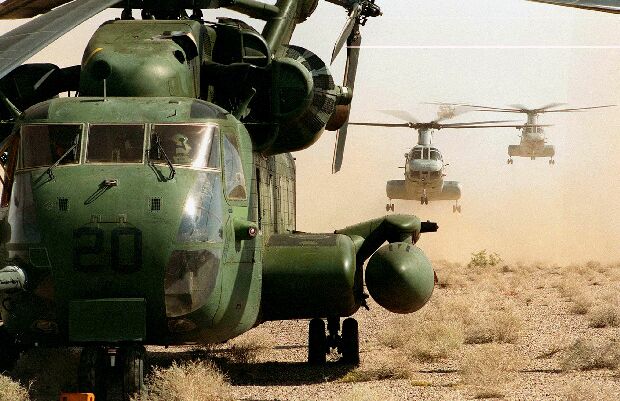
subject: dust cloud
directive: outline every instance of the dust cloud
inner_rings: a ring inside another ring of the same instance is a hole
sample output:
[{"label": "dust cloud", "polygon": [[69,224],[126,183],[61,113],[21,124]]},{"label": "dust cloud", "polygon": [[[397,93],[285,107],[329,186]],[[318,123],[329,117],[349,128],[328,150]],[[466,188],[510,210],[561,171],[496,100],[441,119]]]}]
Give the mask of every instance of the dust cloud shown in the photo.
[{"label": "dust cloud", "polygon": [[[517,103],[535,107],[552,102],[564,102],[574,107],[604,104],[620,104],[618,70],[620,65],[619,16],[530,3],[522,0],[489,0],[414,2],[402,0],[379,1],[385,14],[363,26],[363,44],[372,47],[362,49],[351,121],[394,121],[376,110],[402,108],[422,120],[435,119],[437,108],[419,104],[432,101],[467,102],[501,106]],[[620,260],[620,158],[620,107],[584,113],[542,115],[541,122],[554,125],[547,128],[548,143],[556,146],[556,166],[549,166],[546,159],[533,160],[516,157],[514,165],[506,165],[508,144],[517,144],[519,131],[509,129],[438,131],[433,140],[449,164],[446,179],[459,181],[463,184],[462,214],[453,214],[451,202],[438,202],[423,206],[415,201],[395,201],[397,213],[411,213],[440,224],[440,232],[423,236],[420,245],[432,259],[467,261],[471,253],[483,249],[499,253],[505,260],[529,262],[576,263],[592,259],[607,262]],[[342,171],[335,175],[330,174],[335,134],[329,131],[311,148],[295,153],[298,171],[298,230],[326,232],[385,214],[385,181],[402,178],[404,155],[416,141],[415,131],[405,129],[391,130],[350,127]],[[312,50],[324,60],[329,60],[332,47],[346,20],[345,11],[331,4],[321,1],[316,13],[297,29],[292,42]],[[55,62],[62,66],[79,63],[88,38],[101,22],[118,16],[118,10],[111,10],[85,23],[35,57],[30,62]],[[469,113],[450,120],[507,119],[524,121],[524,116],[486,113]],[[341,83],[345,57],[344,49],[331,69],[337,84]],[[214,21],[216,16],[237,14],[210,10],[205,17]],[[3,21],[0,30],[4,32],[18,24]]]}]

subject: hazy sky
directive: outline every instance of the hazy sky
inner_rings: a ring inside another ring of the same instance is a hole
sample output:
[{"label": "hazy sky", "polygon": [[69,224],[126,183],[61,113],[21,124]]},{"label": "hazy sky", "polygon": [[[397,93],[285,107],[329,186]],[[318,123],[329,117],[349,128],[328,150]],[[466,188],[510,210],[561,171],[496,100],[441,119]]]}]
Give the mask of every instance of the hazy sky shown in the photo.
[{"label": "hazy sky", "polygon": [[[618,38],[620,16],[531,3],[518,0],[380,0],[384,15],[363,26],[363,44],[371,47],[362,50],[351,120],[394,121],[376,111],[382,109],[404,109],[424,120],[434,118],[436,109],[419,103],[430,101],[467,102],[501,106],[518,103],[534,107],[553,102],[564,102],[576,107],[603,104],[620,104],[620,42]],[[556,146],[556,166],[550,167],[546,160],[515,159],[514,165],[506,165],[508,144],[518,144],[518,130],[510,129],[439,131],[433,140],[449,163],[447,180],[458,180],[463,184],[462,215],[453,215],[450,201],[421,206],[417,201],[395,201],[396,212],[413,214],[439,222],[441,232],[426,235],[419,244],[431,258],[467,261],[471,252],[483,249],[497,252],[507,260],[568,263],[594,259],[605,261],[620,261],[620,186],[617,179],[620,169],[620,108],[585,113],[544,115],[540,121],[554,125],[547,128],[548,142]],[[404,153],[416,142],[416,134],[410,129],[350,128],[342,171],[335,175],[330,174],[335,134],[327,131],[315,146],[296,154],[298,171],[298,230],[328,231],[385,214],[385,181],[403,178]],[[308,48],[327,61],[346,18],[345,10],[322,1],[314,15],[297,29],[292,43]],[[99,24],[120,14],[114,9],[88,21],[32,59],[66,66],[79,63],[86,42]],[[331,69],[337,82],[341,82],[345,56],[344,50]],[[470,113],[460,119],[505,118],[506,114]],[[19,23],[0,21],[0,31],[5,32]],[[207,20],[225,14],[219,10],[206,13]]]}]

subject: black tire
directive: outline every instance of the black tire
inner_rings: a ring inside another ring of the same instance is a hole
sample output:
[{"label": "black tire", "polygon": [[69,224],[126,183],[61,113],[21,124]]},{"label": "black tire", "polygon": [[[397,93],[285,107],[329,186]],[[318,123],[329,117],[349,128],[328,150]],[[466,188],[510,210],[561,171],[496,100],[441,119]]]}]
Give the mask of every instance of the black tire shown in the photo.
[{"label": "black tire", "polygon": [[90,346],[83,349],[80,355],[80,359],[78,369],[78,381],[79,391],[84,392],[94,392],[96,401],[104,401],[107,399],[108,363],[108,358],[106,350],[101,347]]},{"label": "black tire", "polygon": [[20,351],[16,343],[14,338],[10,335],[1,322],[0,323],[0,373],[12,370],[15,366],[20,356]]},{"label": "black tire", "polygon": [[360,360],[359,355],[359,339],[358,322],[352,318],[348,318],[343,321],[340,351],[342,355],[341,361],[344,363],[349,364],[359,365]]},{"label": "black tire", "polygon": [[145,348],[142,346],[130,346],[122,351],[123,365],[123,400],[126,401],[143,399],[146,388],[144,382],[144,370],[146,354]]},{"label": "black tire", "polygon": [[326,363],[327,347],[327,341],[324,320],[316,318],[311,320],[309,324],[308,347],[308,364],[320,365]]}]

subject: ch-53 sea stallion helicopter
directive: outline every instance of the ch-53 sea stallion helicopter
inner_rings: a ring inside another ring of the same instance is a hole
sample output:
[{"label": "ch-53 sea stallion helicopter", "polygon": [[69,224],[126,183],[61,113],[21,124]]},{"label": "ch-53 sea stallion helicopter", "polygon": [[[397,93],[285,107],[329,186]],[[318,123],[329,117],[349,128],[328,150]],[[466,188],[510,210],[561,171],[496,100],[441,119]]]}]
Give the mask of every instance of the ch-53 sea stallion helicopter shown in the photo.
[{"label": "ch-53 sea stallion helicopter", "polygon": [[[80,390],[95,391],[98,401],[105,399],[107,377],[113,365],[122,372],[124,399],[143,389],[144,344],[221,343],[269,320],[309,319],[308,362],[323,364],[330,349],[337,349],[346,363],[359,362],[358,325],[350,316],[367,303],[363,286],[380,305],[395,313],[412,313],[428,302],[434,288],[434,272],[429,261],[415,244],[423,232],[435,231],[438,225],[407,215],[393,215],[361,223],[327,234],[299,233],[295,226],[295,164],[290,152],[312,146],[328,124],[333,130],[346,123],[359,50],[348,48],[345,87],[336,86],[323,61],[309,50],[289,44],[295,26],[310,17],[319,0],[279,0],[273,5],[253,0],[121,1],[116,0],[30,1],[26,9],[22,0],[6,0],[0,7],[1,18],[41,16],[0,37],[0,83],[4,137],[0,150],[4,170],[2,204],[9,209],[0,230],[10,258],[0,270],[0,371],[12,367],[22,350],[34,346],[83,346],[78,374]],[[51,64],[21,64],[76,25],[110,7],[121,8],[120,19],[103,23],[90,39],[80,65],[61,69]],[[381,12],[372,0],[328,0],[349,10],[350,17],[336,48],[360,41],[360,26]],[[203,21],[203,9],[226,7],[267,22],[261,34],[239,19],[220,19],[215,24]],[[79,97],[57,97],[64,91],[78,91]],[[141,9],[142,20],[133,19],[133,10]]]},{"label": "ch-53 sea stallion helicopter", "polygon": [[580,112],[587,110],[597,109],[602,108],[615,107],[615,105],[609,105],[573,108],[556,109],[564,103],[553,103],[536,108],[531,108],[521,105],[511,105],[505,108],[467,104],[441,104],[459,107],[468,107],[475,111],[481,111],[503,113],[518,113],[527,115],[527,122],[514,127],[521,130],[520,141],[519,145],[508,145],[508,164],[514,164],[513,157],[528,157],[532,160],[542,157],[549,157],[549,164],[554,166],[555,147],[552,145],[548,145],[544,128],[550,125],[542,125],[538,123],[538,115],[548,113],[557,113]]},{"label": "ch-53 sea stallion helicopter", "polygon": [[409,113],[401,110],[385,110],[381,111],[406,122],[402,123],[391,123],[353,122],[349,125],[397,128],[408,128],[415,129],[418,133],[418,143],[405,155],[404,180],[389,180],[386,185],[386,192],[388,199],[386,206],[386,211],[394,211],[392,200],[420,200],[421,204],[426,204],[430,201],[455,201],[453,212],[461,212],[461,206],[457,203],[461,196],[462,187],[458,181],[444,181],[446,164],[439,149],[432,145],[432,141],[435,131],[446,129],[488,128],[501,127],[514,127],[510,125],[496,125],[510,121],[486,121],[451,123],[442,123],[440,122],[462,113],[449,106],[445,106],[438,111],[438,116],[435,120],[425,123],[421,122]]}]

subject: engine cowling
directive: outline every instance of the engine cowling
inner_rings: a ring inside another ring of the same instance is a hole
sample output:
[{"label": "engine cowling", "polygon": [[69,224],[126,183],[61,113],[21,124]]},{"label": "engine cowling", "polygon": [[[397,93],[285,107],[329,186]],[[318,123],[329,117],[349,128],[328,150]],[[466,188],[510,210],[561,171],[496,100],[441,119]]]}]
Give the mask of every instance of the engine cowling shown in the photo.
[{"label": "engine cowling", "polygon": [[429,260],[419,248],[410,243],[396,242],[381,247],[369,260],[366,271],[366,284],[369,292],[373,299],[383,307],[391,312],[404,314],[414,312],[422,308],[431,297],[434,287],[434,272]]}]

